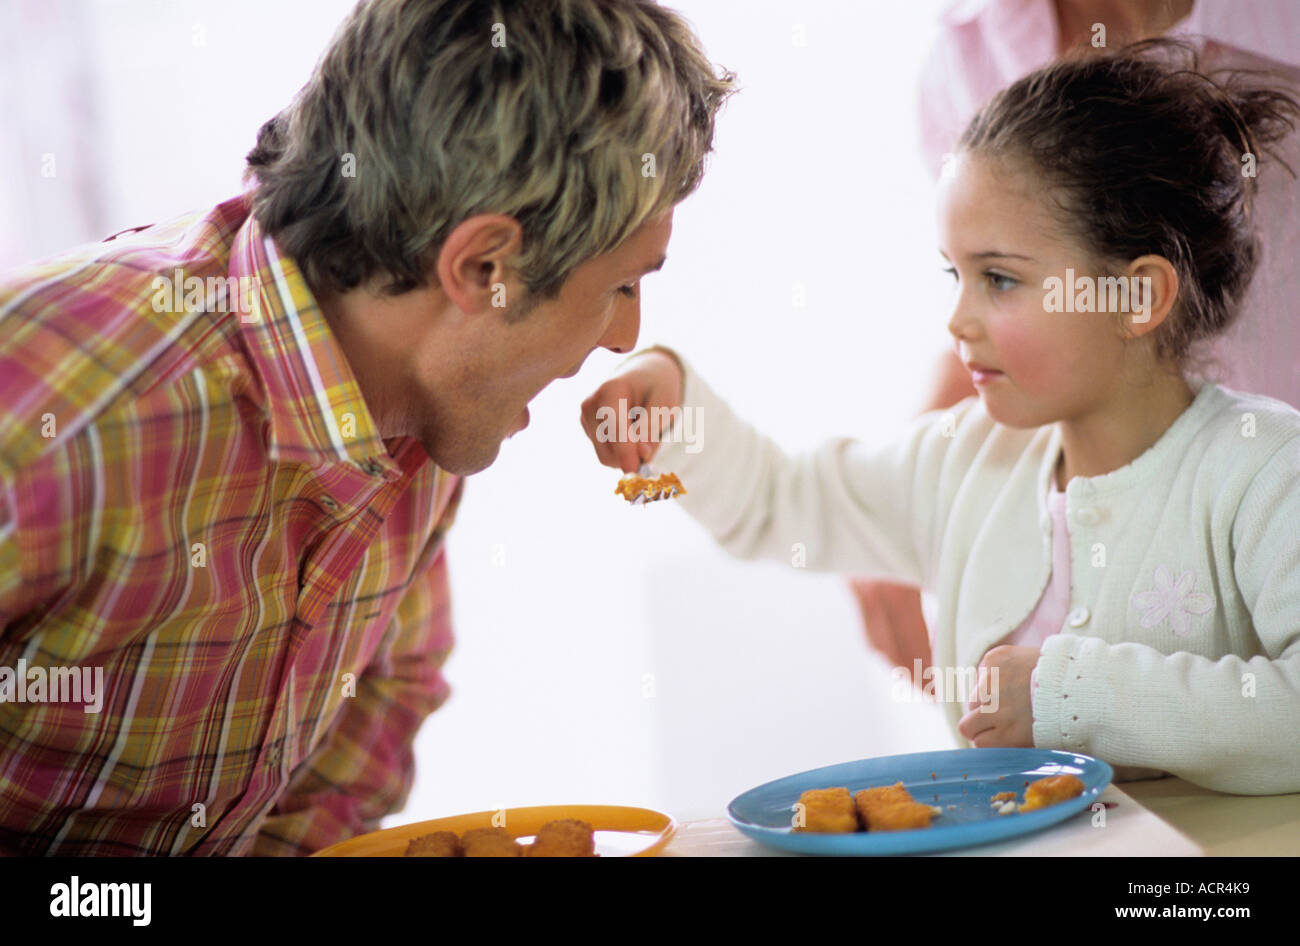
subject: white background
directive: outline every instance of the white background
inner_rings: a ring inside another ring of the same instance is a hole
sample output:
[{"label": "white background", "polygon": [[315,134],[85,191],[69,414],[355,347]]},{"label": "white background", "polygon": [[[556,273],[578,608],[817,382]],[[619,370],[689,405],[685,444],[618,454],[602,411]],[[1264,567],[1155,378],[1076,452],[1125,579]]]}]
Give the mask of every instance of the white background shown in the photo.
[{"label": "white background", "polygon": [[[671,503],[630,510],[612,492],[618,473],[599,466],[577,422],[579,402],[610,374],[620,357],[599,351],[575,378],[556,382],[533,402],[531,427],[505,445],[495,466],[471,479],[449,546],[458,645],[446,668],[454,696],[420,731],[417,780],[407,808],[386,824],[509,805],[585,802],[652,806],[685,818],[717,816],[732,796],[760,782],[821,764],[953,746],[937,706],[894,702],[887,665],[868,651],[856,607],[841,578],[730,560]],[[666,267],[643,281],[643,343],[658,341],[680,349],[730,402],[793,450],[838,433],[884,442],[917,410],[946,333],[948,286],[934,245],[931,186],[917,147],[915,77],[932,35],[938,0],[904,3],[681,0],[673,5],[694,24],[711,59],[737,72],[742,89],[719,118],[715,152],[701,189],[678,208]],[[0,185],[0,265],[10,265],[233,196],[256,131],[302,85],[350,1],[7,0],[0,63],[6,178]],[[59,177],[40,178],[40,154],[59,154]]]}]

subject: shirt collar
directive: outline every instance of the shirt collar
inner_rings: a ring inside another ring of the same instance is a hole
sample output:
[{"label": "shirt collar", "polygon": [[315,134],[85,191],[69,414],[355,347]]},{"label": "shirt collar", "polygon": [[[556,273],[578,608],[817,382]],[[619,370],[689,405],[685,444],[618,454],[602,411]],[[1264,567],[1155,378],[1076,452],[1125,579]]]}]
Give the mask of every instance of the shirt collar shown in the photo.
[{"label": "shirt collar", "polygon": [[252,361],[263,383],[270,428],[268,454],[272,460],[301,463],[313,469],[326,464],[353,461],[371,474],[400,475],[401,471],[386,447],[342,350],[294,260],[284,256],[250,213],[234,238],[230,257],[229,276],[249,278],[248,310],[239,312],[239,331]]}]

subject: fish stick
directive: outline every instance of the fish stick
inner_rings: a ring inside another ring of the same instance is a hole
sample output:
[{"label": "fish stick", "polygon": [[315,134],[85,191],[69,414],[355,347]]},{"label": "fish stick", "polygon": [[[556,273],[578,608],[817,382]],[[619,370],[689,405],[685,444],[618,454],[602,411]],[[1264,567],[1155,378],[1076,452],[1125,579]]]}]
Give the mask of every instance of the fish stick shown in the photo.
[{"label": "fish stick", "polygon": [[868,788],[855,793],[855,803],[860,821],[867,831],[907,830],[928,827],[935,811],[932,806],[917,802],[901,781],[893,785]]},{"label": "fish stick", "polygon": [[466,831],[462,837],[463,857],[516,857],[523,856],[522,848],[514,838],[503,828],[483,828]]},{"label": "fish stick", "polygon": [[799,800],[803,814],[803,823],[794,827],[794,831],[814,833],[853,833],[860,828],[852,797],[846,787],[809,790],[802,793]]},{"label": "fish stick", "polygon": [[1039,809],[1079,796],[1085,789],[1084,783],[1074,775],[1060,775],[1041,779],[1030,784],[1025,791],[1025,802],[1018,808],[1022,812]]},{"label": "fish stick", "polygon": [[410,839],[404,856],[413,857],[454,857],[461,856],[461,848],[459,839],[455,833],[447,831],[440,831]]},{"label": "fish stick", "polygon": [[600,856],[595,853],[594,833],[591,825],[583,821],[575,819],[557,819],[543,825],[538,831],[533,844],[526,848],[524,856],[535,857],[589,857]]},{"label": "fish stick", "polygon": [[868,808],[891,804],[916,801],[901,781],[893,785],[873,787],[859,791],[855,796],[855,801],[860,815]]},{"label": "fish stick", "polygon": [[931,805],[912,801],[870,806],[865,817],[867,830],[872,832],[906,830],[928,828],[935,811]]}]

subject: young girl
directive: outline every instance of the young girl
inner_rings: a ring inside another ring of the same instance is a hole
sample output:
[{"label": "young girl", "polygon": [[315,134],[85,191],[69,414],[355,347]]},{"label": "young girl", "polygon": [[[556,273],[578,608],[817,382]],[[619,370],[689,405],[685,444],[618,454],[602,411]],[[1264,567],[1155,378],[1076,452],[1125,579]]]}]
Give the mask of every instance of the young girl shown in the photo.
[{"label": "young girl", "polygon": [[[653,454],[658,470],[676,472],[689,492],[678,501],[733,555],[787,561],[802,547],[808,568],[856,572],[931,588],[939,599],[934,656],[938,669],[983,667],[997,683],[996,699],[984,705],[945,703],[954,730],[976,746],[1036,746],[1088,753],[1114,764],[1121,779],[1168,772],[1215,790],[1245,794],[1300,792],[1300,413],[1278,401],[1225,389],[1193,373],[1195,346],[1229,326],[1256,262],[1249,201],[1262,149],[1292,128],[1300,107],[1283,91],[1214,82],[1197,73],[1190,48],[1155,40],[1099,57],[1058,62],[1020,80],[992,99],[970,124],[940,183],[940,248],[958,285],[949,328],[980,396],[919,418],[900,441],[882,450],[839,439],[792,458],[745,423],[675,354],[659,348],[634,358],[584,403],[584,424],[602,462],[629,471]],[[688,450],[670,429],[660,445],[605,441],[595,417],[624,398],[632,405],[698,411],[704,436]]]}]

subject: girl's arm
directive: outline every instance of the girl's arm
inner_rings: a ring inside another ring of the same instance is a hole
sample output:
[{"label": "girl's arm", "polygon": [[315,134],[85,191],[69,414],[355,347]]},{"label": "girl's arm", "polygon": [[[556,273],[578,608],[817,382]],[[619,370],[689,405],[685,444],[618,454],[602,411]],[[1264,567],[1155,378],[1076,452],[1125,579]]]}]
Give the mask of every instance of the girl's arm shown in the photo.
[{"label": "girl's arm", "polygon": [[1231,628],[1236,638],[1257,636],[1263,653],[1232,655],[1215,660],[1185,652],[1167,655],[1138,643],[1109,644],[1095,638],[1061,634],[1046,639],[1038,666],[1038,688],[1033,700],[1034,744],[1098,755],[1115,764],[1157,767],[1210,789],[1239,794],[1300,793],[1300,558],[1300,440],[1281,448],[1254,478],[1238,509],[1232,528],[1234,574],[1219,580],[1218,598],[1228,594],[1234,579],[1254,629]]},{"label": "girl's arm", "polygon": [[1300,728],[1300,653],[1282,659],[1225,657],[1216,661],[1185,652],[1166,655],[1144,644],[1126,643],[1111,645],[1096,638],[1059,633],[1045,641],[1038,665],[1038,686],[1033,700],[1034,744],[1097,756],[1117,765],[1159,768],[1209,789],[1237,794],[1280,794],[1300,791],[1300,760],[1295,749]]},{"label": "girl's arm", "polygon": [[652,460],[657,471],[677,473],[688,493],[676,501],[708,530],[727,551],[740,558],[782,561],[814,570],[856,573],[920,585],[930,583],[945,514],[937,500],[941,469],[955,451],[973,454],[975,437],[963,432],[963,420],[976,401],[954,407],[948,418],[934,413],[917,419],[900,442],[874,450],[848,439],[836,439],[802,455],[789,455],[739,417],[683,360],[682,411]]}]

